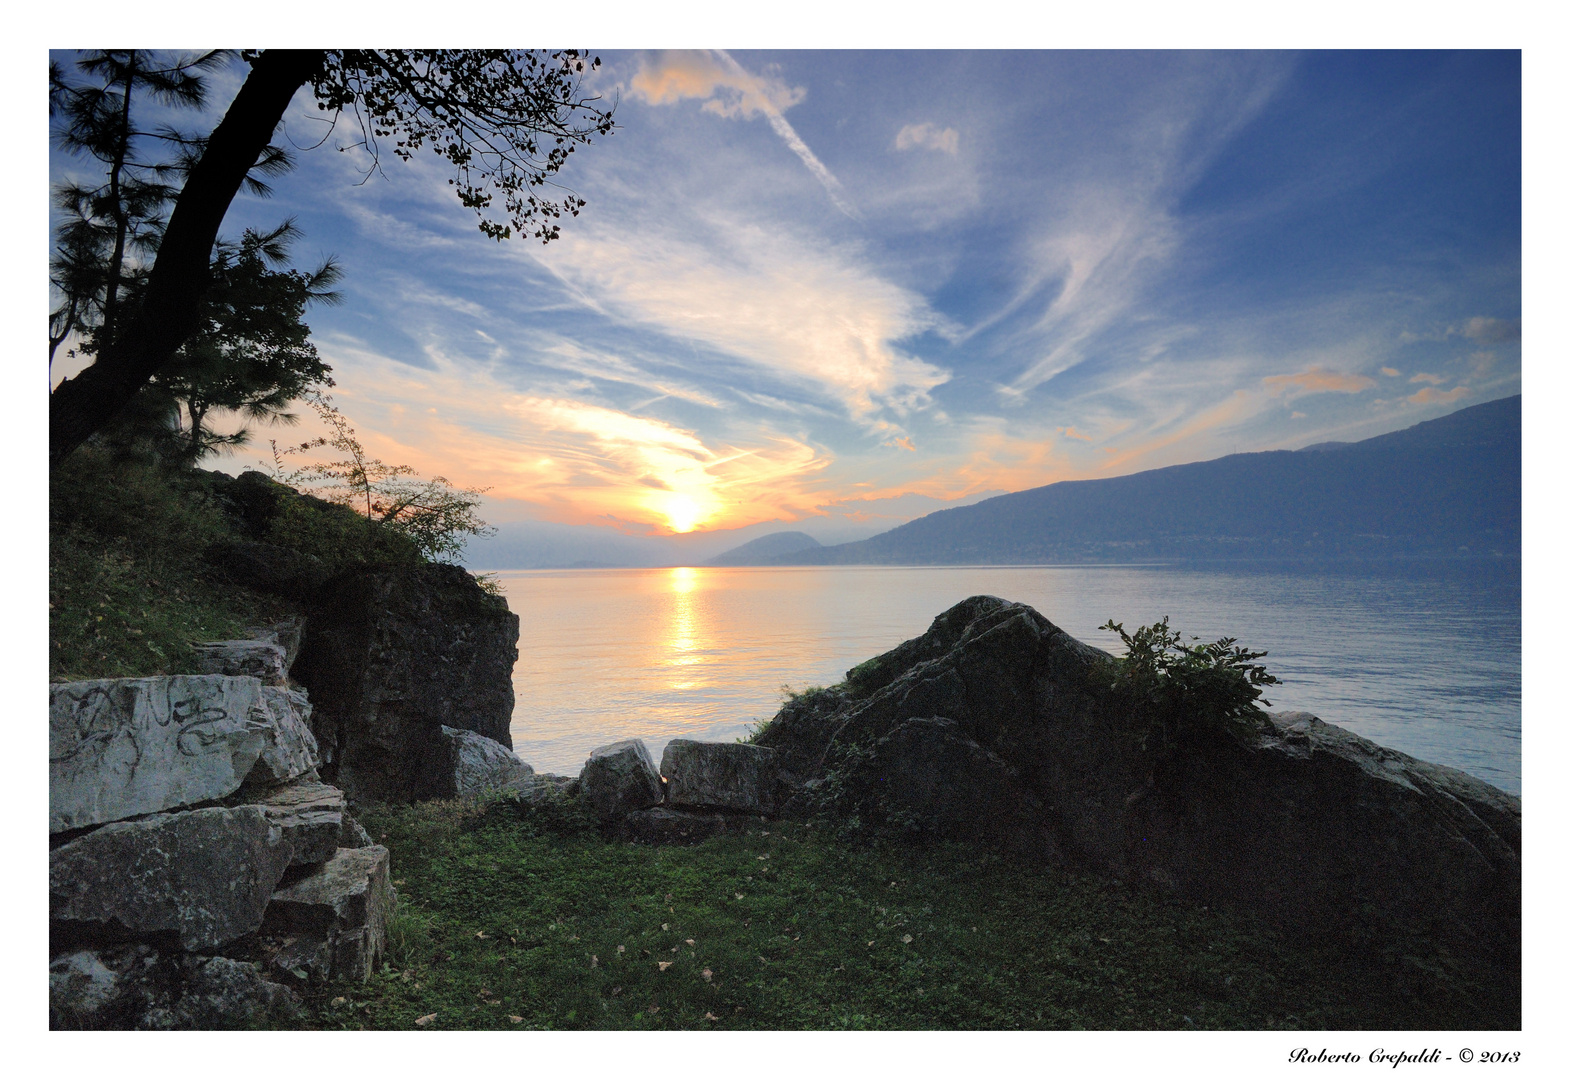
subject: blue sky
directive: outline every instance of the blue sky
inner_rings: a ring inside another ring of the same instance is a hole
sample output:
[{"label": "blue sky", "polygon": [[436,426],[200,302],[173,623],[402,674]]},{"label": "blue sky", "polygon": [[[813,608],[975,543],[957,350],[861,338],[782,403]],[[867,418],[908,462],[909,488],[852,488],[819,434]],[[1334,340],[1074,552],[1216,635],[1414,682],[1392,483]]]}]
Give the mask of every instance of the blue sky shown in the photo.
[{"label": "blue sky", "polygon": [[[473,548],[470,561],[529,561],[552,544],[606,551],[679,532],[717,549],[778,528],[801,528],[827,543],[870,534],[936,508],[1064,479],[1109,476],[1214,456],[1373,435],[1521,390],[1521,70],[1517,52],[1292,52],[608,52],[592,86],[617,104],[618,132],[575,155],[562,179],[589,202],[554,244],[488,241],[451,194],[439,161],[390,162],[362,184],[363,163],[336,133],[277,184],[273,199],[238,201],[225,231],[294,216],[305,231],[302,260],[331,251],[345,267],[345,305],[311,312],[318,347],[335,369],[337,401],[379,456],[489,489],[487,512],[502,534]],[[296,145],[322,138],[303,94],[285,126]]]}]

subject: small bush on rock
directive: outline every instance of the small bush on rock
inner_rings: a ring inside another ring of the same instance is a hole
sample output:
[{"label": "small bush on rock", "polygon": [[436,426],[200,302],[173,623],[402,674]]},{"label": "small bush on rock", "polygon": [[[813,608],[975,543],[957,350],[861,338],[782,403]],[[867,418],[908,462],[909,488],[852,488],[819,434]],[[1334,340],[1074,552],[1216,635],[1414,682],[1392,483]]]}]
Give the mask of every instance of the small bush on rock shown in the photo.
[{"label": "small bush on rock", "polygon": [[1256,733],[1265,716],[1255,701],[1263,701],[1261,687],[1280,683],[1257,661],[1268,654],[1238,647],[1235,638],[1225,637],[1213,642],[1184,644],[1181,633],[1170,628],[1167,616],[1158,623],[1140,627],[1130,635],[1120,623],[1110,620],[1100,628],[1117,633],[1127,647],[1125,657],[1112,661],[1110,688],[1128,701],[1137,720],[1140,750],[1163,759],[1207,736],[1222,735],[1244,738]]}]

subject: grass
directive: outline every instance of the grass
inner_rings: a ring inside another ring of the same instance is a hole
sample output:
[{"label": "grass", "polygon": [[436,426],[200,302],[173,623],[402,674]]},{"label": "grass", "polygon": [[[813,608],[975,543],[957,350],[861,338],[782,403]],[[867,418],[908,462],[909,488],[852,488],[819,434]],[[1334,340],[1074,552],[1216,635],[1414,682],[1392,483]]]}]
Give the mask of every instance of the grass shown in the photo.
[{"label": "grass", "polygon": [[285,614],[279,602],[223,582],[203,558],[208,544],[233,535],[232,526],[192,475],[83,448],[51,475],[49,668],[51,680],[109,677],[135,677],[195,671],[190,641],[237,637],[243,628]]},{"label": "grass", "polygon": [[306,1027],[332,1029],[1432,1029],[1516,1026],[1514,1017],[1493,1017],[1488,997],[1447,983],[1399,956],[1350,955],[1290,941],[1218,912],[1164,902],[1105,881],[1003,860],[988,853],[846,843],[804,823],[782,823],[684,848],[654,848],[603,841],[592,829],[567,823],[550,827],[449,802],[366,811],[361,820],[389,849],[401,902],[384,968],[367,983],[320,988],[308,997]]}]

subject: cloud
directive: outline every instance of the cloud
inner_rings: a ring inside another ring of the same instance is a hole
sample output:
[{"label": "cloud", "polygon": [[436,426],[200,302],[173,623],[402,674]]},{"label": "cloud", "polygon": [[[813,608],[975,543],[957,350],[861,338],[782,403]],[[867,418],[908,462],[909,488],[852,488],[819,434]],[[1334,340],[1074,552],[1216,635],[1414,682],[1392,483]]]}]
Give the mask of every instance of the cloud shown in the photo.
[{"label": "cloud", "polygon": [[1420,372],[1411,377],[1408,381],[1411,383],[1427,383],[1431,385],[1438,385],[1448,380],[1447,377],[1426,373]]},{"label": "cloud", "polygon": [[486,488],[492,498],[517,500],[533,507],[536,515],[567,524],[610,523],[671,532],[773,519],[792,520],[811,513],[824,496],[814,492],[813,478],[834,460],[807,443],[757,425],[744,427],[725,443],[669,421],[583,400],[520,392],[499,381],[492,365],[443,361],[434,370],[414,369],[339,338],[318,345],[339,376],[338,403],[372,456],[412,466],[425,475],[441,474],[462,485]]},{"label": "cloud", "polygon": [[1389,367],[1382,367],[1380,370],[1381,374],[1388,377],[1398,377],[1402,374],[1399,370]]},{"label": "cloud", "polygon": [[908,124],[902,127],[896,136],[894,145],[897,150],[906,150],[919,147],[945,152],[953,156],[958,154],[958,131],[953,128],[938,129],[934,124],[924,122],[919,124]]},{"label": "cloud", "polygon": [[1521,335],[1521,320],[1505,320],[1481,316],[1475,316],[1464,323],[1460,331],[1463,336],[1481,344],[1497,344],[1520,340]]},{"label": "cloud", "polygon": [[896,343],[937,325],[939,320],[921,297],[866,270],[851,250],[803,243],[784,232],[754,224],[722,223],[707,242],[632,230],[582,230],[554,244],[560,255],[556,271],[619,317],[707,347],[787,381],[835,398],[853,418],[879,429],[876,414],[887,409],[901,415],[927,406],[931,389],[947,381],[950,373],[905,352]]},{"label": "cloud", "polygon": [[654,105],[674,104],[688,98],[704,100],[703,110],[722,116],[748,118],[782,112],[805,98],[805,89],[792,87],[770,74],[755,75],[747,73],[727,54],[702,50],[672,50],[647,57],[628,85],[631,95]]},{"label": "cloud", "polygon": [[1307,394],[1331,392],[1342,393],[1357,393],[1375,387],[1375,381],[1367,376],[1331,371],[1318,366],[1296,374],[1263,377],[1262,382],[1270,392],[1292,398]]},{"label": "cloud", "polygon": [[1426,386],[1422,390],[1406,399],[1412,404],[1423,405],[1441,404],[1454,402],[1460,398],[1468,395],[1472,392],[1466,387],[1458,386],[1449,391],[1440,392],[1431,386]]},{"label": "cloud", "polygon": [[753,118],[762,114],[779,136],[821,184],[836,207],[852,219],[860,216],[846,197],[841,184],[798,135],[782,113],[806,96],[803,89],[790,87],[773,76],[749,73],[724,50],[667,52],[646,60],[629,84],[630,93],[654,105],[671,104],[687,98],[705,99],[704,110],[726,117]]}]

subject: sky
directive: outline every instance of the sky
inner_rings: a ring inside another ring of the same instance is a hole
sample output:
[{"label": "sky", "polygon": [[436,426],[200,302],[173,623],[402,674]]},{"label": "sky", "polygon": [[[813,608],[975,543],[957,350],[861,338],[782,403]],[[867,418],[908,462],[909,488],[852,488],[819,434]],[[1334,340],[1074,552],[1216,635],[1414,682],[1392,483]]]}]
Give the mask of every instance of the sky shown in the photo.
[{"label": "sky", "polygon": [[[309,312],[317,346],[334,371],[334,399],[375,455],[488,491],[484,513],[499,535],[471,543],[468,564],[497,566],[709,555],[766,532],[797,528],[828,544],[871,535],[932,510],[1063,480],[1105,477],[1218,456],[1375,435],[1521,390],[1521,66],[1518,52],[1166,52],[723,51],[606,51],[588,87],[615,105],[616,132],[576,152],[559,179],[588,203],[554,243],[488,240],[452,194],[440,159],[384,160],[380,174],[299,94],[281,133],[300,161],[269,199],[237,199],[224,233],[294,218],[304,232],[300,262],[331,253],[344,268],[343,305]],[[244,73],[240,67],[214,78],[215,108],[225,104]],[[258,460],[244,450],[218,466],[234,471]],[[52,177],[78,166],[54,154]]]}]

